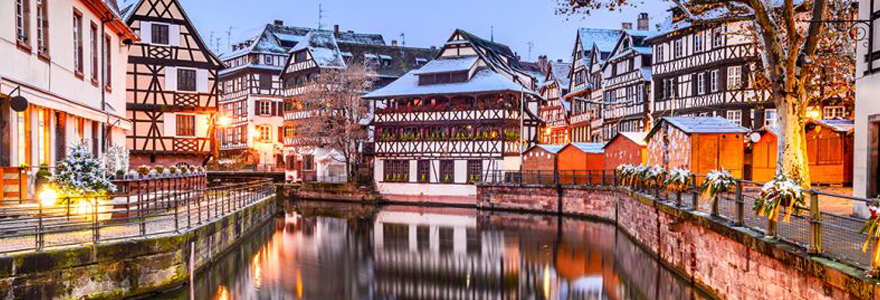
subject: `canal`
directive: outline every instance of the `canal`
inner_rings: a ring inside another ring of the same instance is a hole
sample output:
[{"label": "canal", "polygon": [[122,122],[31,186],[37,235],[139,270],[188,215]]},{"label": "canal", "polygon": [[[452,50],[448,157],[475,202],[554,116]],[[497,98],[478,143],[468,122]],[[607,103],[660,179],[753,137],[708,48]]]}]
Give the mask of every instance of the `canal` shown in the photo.
[{"label": "canal", "polygon": [[196,299],[228,300],[232,299],[499,299],[712,299],[666,268],[612,225],[584,220],[541,215],[489,212],[470,209],[390,206],[384,207],[298,201],[287,208],[283,217],[276,218],[198,276],[193,290],[188,286],[150,299],[189,299],[192,292]]}]

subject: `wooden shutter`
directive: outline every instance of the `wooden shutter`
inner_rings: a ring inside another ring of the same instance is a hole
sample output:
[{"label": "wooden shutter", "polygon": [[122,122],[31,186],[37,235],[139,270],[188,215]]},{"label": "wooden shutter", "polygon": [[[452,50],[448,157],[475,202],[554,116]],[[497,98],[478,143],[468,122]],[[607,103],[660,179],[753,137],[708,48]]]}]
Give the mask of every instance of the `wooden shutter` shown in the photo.
[{"label": "wooden shutter", "polygon": [[168,39],[170,47],[171,46],[179,46],[180,44],[180,25],[176,25],[170,24],[169,26],[168,35],[169,33]]},{"label": "wooden shutter", "polygon": [[727,89],[727,80],[728,68],[726,67],[721,67],[719,73],[719,91],[726,91]]},{"label": "wooden shutter", "polygon": [[177,68],[175,67],[165,67],[165,83],[164,90],[167,91],[176,91],[177,89]]},{"label": "wooden shutter", "polygon": [[704,90],[706,94],[712,93],[711,86],[712,79],[711,75],[711,71],[709,71],[703,73],[704,77]]},{"label": "wooden shutter", "polygon": [[691,74],[691,83],[692,81],[691,88],[691,96],[699,95],[698,94],[698,78],[697,74]]},{"label": "wooden shutter", "polygon": [[270,110],[270,115],[272,116],[276,116],[277,114],[277,102],[273,101],[271,101],[269,102]]},{"label": "wooden shutter", "polygon": [[749,78],[750,64],[746,63],[741,67],[742,73],[741,71],[742,88],[746,89],[750,87]]},{"label": "wooden shutter", "polygon": [[[152,26],[151,22],[144,21],[140,21],[140,35],[142,43],[146,44],[150,44],[151,42],[152,33],[151,32]],[[132,8],[130,9],[134,9],[136,8]]]},{"label": "wooden shutter", "polygon": [[176,136],[176,114],[172,113],[163,113],[163,127],[164,129],[162,137],[172,137]]},{"label": "wooden shutter", "polygon": [[205,93],[209,92],[208,81],[208,70],[204,69],[197,69],[196,72],[196,91],[201,93]]},{"label": "wooden shutter", "polygon": [[195,116],[195,136],[199,138],[204,138],[208,137],[208,130],[209,124],[208,115],[200,114]]}]

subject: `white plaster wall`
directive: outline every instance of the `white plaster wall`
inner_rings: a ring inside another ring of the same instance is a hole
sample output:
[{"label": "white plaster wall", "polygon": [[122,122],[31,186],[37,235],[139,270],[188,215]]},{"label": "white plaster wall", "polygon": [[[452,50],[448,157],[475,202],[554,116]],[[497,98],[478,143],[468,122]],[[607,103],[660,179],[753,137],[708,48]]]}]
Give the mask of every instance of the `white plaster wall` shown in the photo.
[{"label": "white plaster wall", "polygon": [[468,197],[472,197],[476,196],[476,186],[468,184],[427,184],[405,183],[392,183],[377,181],[376,183],[378,191],[382,194],[395,195],[426,196],[445,196]]},{"label": "white plaster wall", "polygon": [[[876,195],[867,195],[869,140],[869,131],[868,116],[880,113],[880,101],[876,101],[880,94],[880,74],[863,76],[867,66],[863,59],[856,59],[856,90],[855,113],[853,193],[857,197],[867,197]],[[859,4],[859,19],[869,19],[869,0],[861,0]],[[853,213],[859,216],[866,217],[868,213],[867,208],[864,204],[856,203],[853,209]],[[864,58],[868,51],[866,43],[858,43],[856,57]]]}]

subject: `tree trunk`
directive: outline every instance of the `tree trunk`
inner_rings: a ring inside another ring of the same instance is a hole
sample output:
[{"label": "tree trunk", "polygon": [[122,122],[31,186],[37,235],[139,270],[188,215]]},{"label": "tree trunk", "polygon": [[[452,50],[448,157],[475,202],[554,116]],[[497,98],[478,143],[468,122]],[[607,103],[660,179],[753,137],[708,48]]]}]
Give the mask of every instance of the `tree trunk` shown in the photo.
[{"label": "tree trunk", "polygon": [[804,128],[806,105],[807,102],[805,93],[801,92],[800,95],[786,94],[777,97],[777,119],[778,135],[777,164],[777,175],[782,174],[800,183],[802,187],[810,188],[811,184],[808,165],[806,138]]}]

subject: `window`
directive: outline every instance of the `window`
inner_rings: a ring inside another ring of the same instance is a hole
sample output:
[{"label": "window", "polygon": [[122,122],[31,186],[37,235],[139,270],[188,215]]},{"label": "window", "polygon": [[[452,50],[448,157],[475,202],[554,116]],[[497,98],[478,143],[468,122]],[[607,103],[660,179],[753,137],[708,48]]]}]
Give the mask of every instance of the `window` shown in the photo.
[{"label": "window", "polygon": [[698,95],[702,95],[706,93],[706,73],[697,73],[697,93]]},{"label": "window", "polygon": [[712,44],[713,48],[723,47],[724,43],[724,27],[718,27],[713,29],[712,30]]},{"label": "window", "polygon": [[261,141],[270,141],[271,139],[271,130],[270,126],[260,126],[258,127],[259,131],[259,137]]},{"label": "window", "polygon": [[416,227],[417,247],[418,251],[430,251],[430,227],[426,225],[419,225]]},{"label": "window", "polygon": [[169,45],[169,25],[164,24],[160,24],[153,23],[151,26],[151,43],[156,44]]},{"label": "window", "polygon": [[272,65],[273,64],[273,60],[271,55],[264,55],[264,64],[268,65]]},{"label": "window", "polygon": [[739,89],[742,84],[742,66],[729,66],[727,76],[728,76],[727,85],[727,89]]},{"label": "window", "polygon": [[383,164],[383,169],[384,177],[386,182],[409,182],[409,160],[386,160]]},{"label": "window", "polygon": [[694,51],[695,53],[702,52],[704,49],[704,42],[703,35],[702,33],[698,33],[694,35],[693,43],[694,41]]},{"label": "window", "polygon": [[731,122],[738,125],[742,125],[742,111],[738,110],[730,110],[726,112],[726,119]]},{"label": "window", "polygon": [[105,88],[110,89],[113,76],[111,74],[112,57],[111,55],[112,51],[110,50],[111,40],[110,35],[105,35],[104,40],[104,46],[105,58],[104,64],[105,72],[103,77]]},{"label": "window", "polygon": [[298,62],[296,63],[302,62],[307,60],[307,55],[306,51],[299,51],[301,52],[297,52],[294,57],[294,62]]},{"label": "window", "polygon": [[303,170],[305,171],[309,171],[314,170],[314,159],[313,155],[303,155],[302,160]]},{"label": "window", "polygon": [[656,62],[662,62],[664,59],[664,51],[665,49],[664,44],[661,44],[657,46]]},{"label": "window", "polygon": [[440,160],[440,181],[443,183],[455,183],[454,168],[454,160]]},{"label": "window", "polygon": [[15,8],[16,28],[16,40],[20,43],[26,46],[30,43],[30,0],[16,0]]},{"label": "window", "polygon": [[271,89],[272,87],[272,75],[266,74],[259,74],[259,87],[263,89]]},{"label": "window", "polygon": [[841,118],[845,118],[846,116],[845,108],[842,106],[829,106],[823,108],[823,119],[827,120]]},{"label": "window", "polygon": [[683,56],[683,51],[682,40],[680,39],[678,39],[674,41],[673,58],[678,58],[682,56]]},{"label": "window", "polygon": [[39,54],[47,55],[49,47],[48,46],[49,37],[48,36],[48,10],[46,2],[48,0],[36,0],[37,6],[36,14],[37,26],[37,49]]},{"label": "window", "polygon": [[195,136],[195,115],[176,115],[176,136]]},{"label": "window", "polygon": [[83,47],[82,24],[82,14],[74,9],[73,20],[73,35],[74,43],[73,47],[74,51],[74,69],[78,76],[82,77],[84,67],[83,56]]},{"label": "window", "polygon": [[420,160],[418,161],[417,170],[417,181],[421,183],[425,183],[430,182],[430,161],[428,160]]},{"label": "window", "polygon": [[268,101],[258,101],[259,113],[261,115],[270,115],[271,113],[271,108],[272,102]]},{"label": "window", "polygon": [[764,112],[764,124],[765,126],[774,127],[776,126],[777,116],[777,114],[776,109],[766,109]]},{"label": "window", "polygon": [[177,91],[196,91],[196,70],[190,69],[180,69],[179,67],[177,78]]},{"label": "window", "polygon": [[482,180],[482,160],[467,160],[467,175],[468,183],[473,183],[478,182]]},{"label": "window", "polygon": [[99,64],[98,60],[99,56],[98,47],[99,42],[97,25],[92,21],[90,28],[90,35],[91,67],[92,76],[91,78],[93,82],[97,83],[99,74]]},{"label": "window", "polygon": [[712,70],[710,74],[710,91],[713,92],[718,92],[719,90],[719,70]]}]

